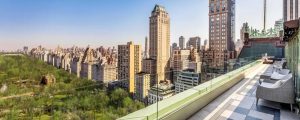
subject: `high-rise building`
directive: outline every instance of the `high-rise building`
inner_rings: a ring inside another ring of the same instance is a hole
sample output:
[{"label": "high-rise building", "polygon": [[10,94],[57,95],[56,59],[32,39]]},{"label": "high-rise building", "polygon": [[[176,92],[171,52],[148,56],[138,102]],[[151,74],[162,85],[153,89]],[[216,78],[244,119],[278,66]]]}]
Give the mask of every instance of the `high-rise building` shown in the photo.
[{"label": "high-rise building", "polygon": [[186,42],[187,47],[192,47],[198,49],[196,50],[200,50],[201,42],[201,38],[199,37],[191,37],[187,43]]},{"label": "high-rise building", "polygon": [[170,18],[168,13],[164,7],[156,4],[153,10],[149,19],[150,25],[150,36],[149,34],[150,42],[150,49],[149,53],[150,57],[151,58],[156,60],[156,79],[157,83],[162,80],[166,80],[168,75],[167,71],[169,70],[170,50]]},{"label": "high-rise building", "polygon": [[208,40],[206,40],[208,39],[204,40],[204,50],[208,50],[209,48]]},{"label": "high-rise building", "polygon": [[144,72],[141,72],[136,74],[135,83],[135,95],[134,93],[135,99],[136,99],[142,102],[147,103],[148,91],[149,89],[150,91],[150,74],[148,74]]},{"label": "high-rise building", "polygon": [[179,50],[174,50],[172,56],[171,64],[172,72],[172,79],[171,79],[173,83],[175,83],[179,74],[182,70],[188,69],[192,69],[196,72],[200,73],[201,71],[201,64],[202,64],[200,59],[200,55],[199,54],[195,48],[191,49]]},{"label": "high-rise building", "polygon": [[234,38],[235,18],[235,0],[210,0],[209,3],[210,10],[209,13],[209,35],[210,49],[219,51],[226,50],[232,51],[233,49]]},{"label": "high-rise building", "polygon": [[185,42],[185,38],[182,36],[180,36],[179,39],[179,45],[180,49],[185,49],[186,47],[185,48],[186,43]]},{"label": "high-rise building", "polygon": [[[283,19],[282,19],[275,21],[274,28],[275,31],[283,31],[284,29],[283,24],[284,26],[284,22]],[[278,36],[282,36],[279,34],[282,32],[280,32],[276,34],[278,34]]]},{"label": "high-rise building", "polygon": [[178,75],[179,74],[181,70],[186,69],[188,68],[190,59],[190,50],[174,50],[172,55],[171,66],[171,67],[173,71],[172,79],[171,79],[173,83],[176,82]]},{"label": "high-rise building", "polygon": [[172,56],[173,56],[172,59],[172,63],[171,67],[172,67],[174,71],[180,71],[184,69],[187,69],[188,68],[188,64],[190,60],[190,50],[174,50]]},{"label": "high-rise building", "polygon": [[134,93],[135,87],[134,89],[135,83],[135,74],[140,72],[141,70],[141,46],[139,45],[134,45],[133,42],[128,42],[127,45],[118,45],[118,78],[119,80],[123,80],[123,86],[127,88],[130,93]]},{"label": "high-rise building", "polygon": [[172,46],[173,49],[178,47],[177,43],[173,43]]},{"label": "high-rise building", "polygon": [[147,58],[149,58],[149,41],[147,37],[145,39],[145,47],[144,56],[145,60]]},{"label": "high-rise building", "polygon": [[[181,48],[179,48],[177,43],[173,43],[170,49],[171,51],[170,52],[171,54],[170,55],[172,55],[174,50],[179,50]],[[171,58],[173,56],[169,57]]]},{"label": "high-rise building", "polygon": [[[88,46],[85,51],[82,59],[80,75],[82,77],[84,77],[90,80],[92,79],[92,65],[95,64],[95,50],[91,48],[89,47],[91,46]],[[62,61],[60,57],[57,60],[56,64],[61,64],[61,60]]]},{"label": "high-rise building", "polygon": [[298,0],[283,0],[283,15],[284,21],[288,21],[298,19],[300,16],[300,12],[298,11],[300,10],[299,6],[300,8],[299,3],[300,1]]},{"label": "high-rise building", "polygon": [[247,21],[246,23],[243,23],[243,25],[241,29],[240,30],[240,40],[244,42],[245,34],[249,28]]},{"label": "high-rise building", "polygon": [[114,64],[101,64],[103,65],[96,64],[99,66],[96,66],[97,70],[97,77],[93,79],[100,81],[104,83],[107,83],[117,79],[117,66]]},{"label": "high-rise building", "polygon": [[227,59],[234,58],[234,52],[235,26],[235,0],[209,0],[209,41],[210,51],[206,54],[209,54],[210,58],[208,59],[212,60],[208,62],[209,66],[213,68],[217,68],[224,69],[226,65],[224,64]]},{"label": "high-rise building", "polygon": [[155,64],[156,66],[156,61],[154,59],[148,58],[147,59],[143,59],[142,64],[142,72],[144,72],[148,74],[150,74],[150,85],[152,86],[156,84],[158,84],[158,81],[157,83],[155,75],[156,71],[156,67]]}]

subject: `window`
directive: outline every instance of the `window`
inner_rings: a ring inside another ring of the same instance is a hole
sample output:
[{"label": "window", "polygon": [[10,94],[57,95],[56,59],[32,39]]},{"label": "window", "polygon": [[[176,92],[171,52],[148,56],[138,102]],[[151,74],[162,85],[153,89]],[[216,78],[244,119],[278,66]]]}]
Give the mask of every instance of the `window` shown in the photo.
[{"label": "window", "polygon": [[211,3],[210,8],[210,13],[214,13],[214,3]]},{"label": "window", "polygon": [[216,12],[220,12],[220,2],[217,2],[216,8]]},{"label": "window", "polygon": [[222,1],[222,11],[225,11],[226,9],[226,5],[225,1]]}]

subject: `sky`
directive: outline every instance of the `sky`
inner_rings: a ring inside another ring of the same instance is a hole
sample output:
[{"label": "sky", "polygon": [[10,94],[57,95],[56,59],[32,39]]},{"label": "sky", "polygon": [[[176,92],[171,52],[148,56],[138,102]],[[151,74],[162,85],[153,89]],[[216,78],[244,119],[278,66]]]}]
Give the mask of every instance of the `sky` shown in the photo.
[{"label": "sky", "polygon": [[[103,46],[108,47],[115,46],[119,44],[125,44],[129,41],[132,41],[136,44],[144,45],[144,39],[149,33],[149,19],[152,10],[156,4],[164,6],[170,15],[171,21],[171,42],[178,42],[178,37],[183,36],[186,38],[198,36],[203,40],[208,38],[208,0],[0,0],[0,50],[10,50],[21,49],[25,46],[34,47],[41,45],[47,48],[54,48],[59,45],[63,47],[72,47],[73,45],[81,47],[85,47],[89,45],[93,47]],[[247,22],[255,28],[262,28],[263,24],[263,0],[236,0],[236,38],[239,39],[239,31],[243,23]],[[268,0],[268,4],[267,27],[272,27],[277,20],[282,18],[282,0]]]}]

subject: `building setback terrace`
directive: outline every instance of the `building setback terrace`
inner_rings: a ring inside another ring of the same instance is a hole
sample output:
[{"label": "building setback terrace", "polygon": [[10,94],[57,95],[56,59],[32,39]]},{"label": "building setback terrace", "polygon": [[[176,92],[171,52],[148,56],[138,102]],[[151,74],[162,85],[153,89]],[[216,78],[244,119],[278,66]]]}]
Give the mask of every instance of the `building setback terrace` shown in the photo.
[{"label": "building setback terrace", "polygon": [[264,73],[270,65],[261,63],[263,61],[255,61],[240,68],[209,81],[171,97],[152,105],[123,117],[118,120],[152,120],[156,119],[177,120],[187,119],[190,120],[224,120],[228,119],[241,120],[299,120],[300,116],[293,112],[291,112],[290,105],[259,99],[257,106],[256,103],[256,89],[259,84],[260,75]]},{"label": "building setback terrace", "polygon": [[256,105],[256,89],[259,84],[259,80],[260,76],[270,65],[262,64],[256,70],[249,72],[243,80],[230,89],[214,100],[206,106],[189,118],[189,120],[224,120],[228,119],[241,120],[299,120],[300,116],[298,116],[290,111],[290,106],[287,104],[282,104],[261,99],[258,100],[258,105]]}]

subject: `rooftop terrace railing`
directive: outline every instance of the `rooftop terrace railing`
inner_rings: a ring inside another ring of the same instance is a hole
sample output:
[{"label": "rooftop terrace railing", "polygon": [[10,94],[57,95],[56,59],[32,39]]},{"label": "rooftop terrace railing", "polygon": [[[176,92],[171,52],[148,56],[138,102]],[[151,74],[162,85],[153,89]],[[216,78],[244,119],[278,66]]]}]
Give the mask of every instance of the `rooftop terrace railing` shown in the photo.
[{"label": "rooftop terrace railing", "polygon": [[165,119],[169,119],[173,120],[182,119],[186,119],[204,107],[224,92],[233,86],[244,78],[246,73],[254,69],[260,65],[261,61],[257,60],[230,72],[226,74],[220,76],[202,84],[193,88],[180,93],[151,105],[145,108],[132,113],[126,116],[120,118],[117,120],[144,120]]}]

